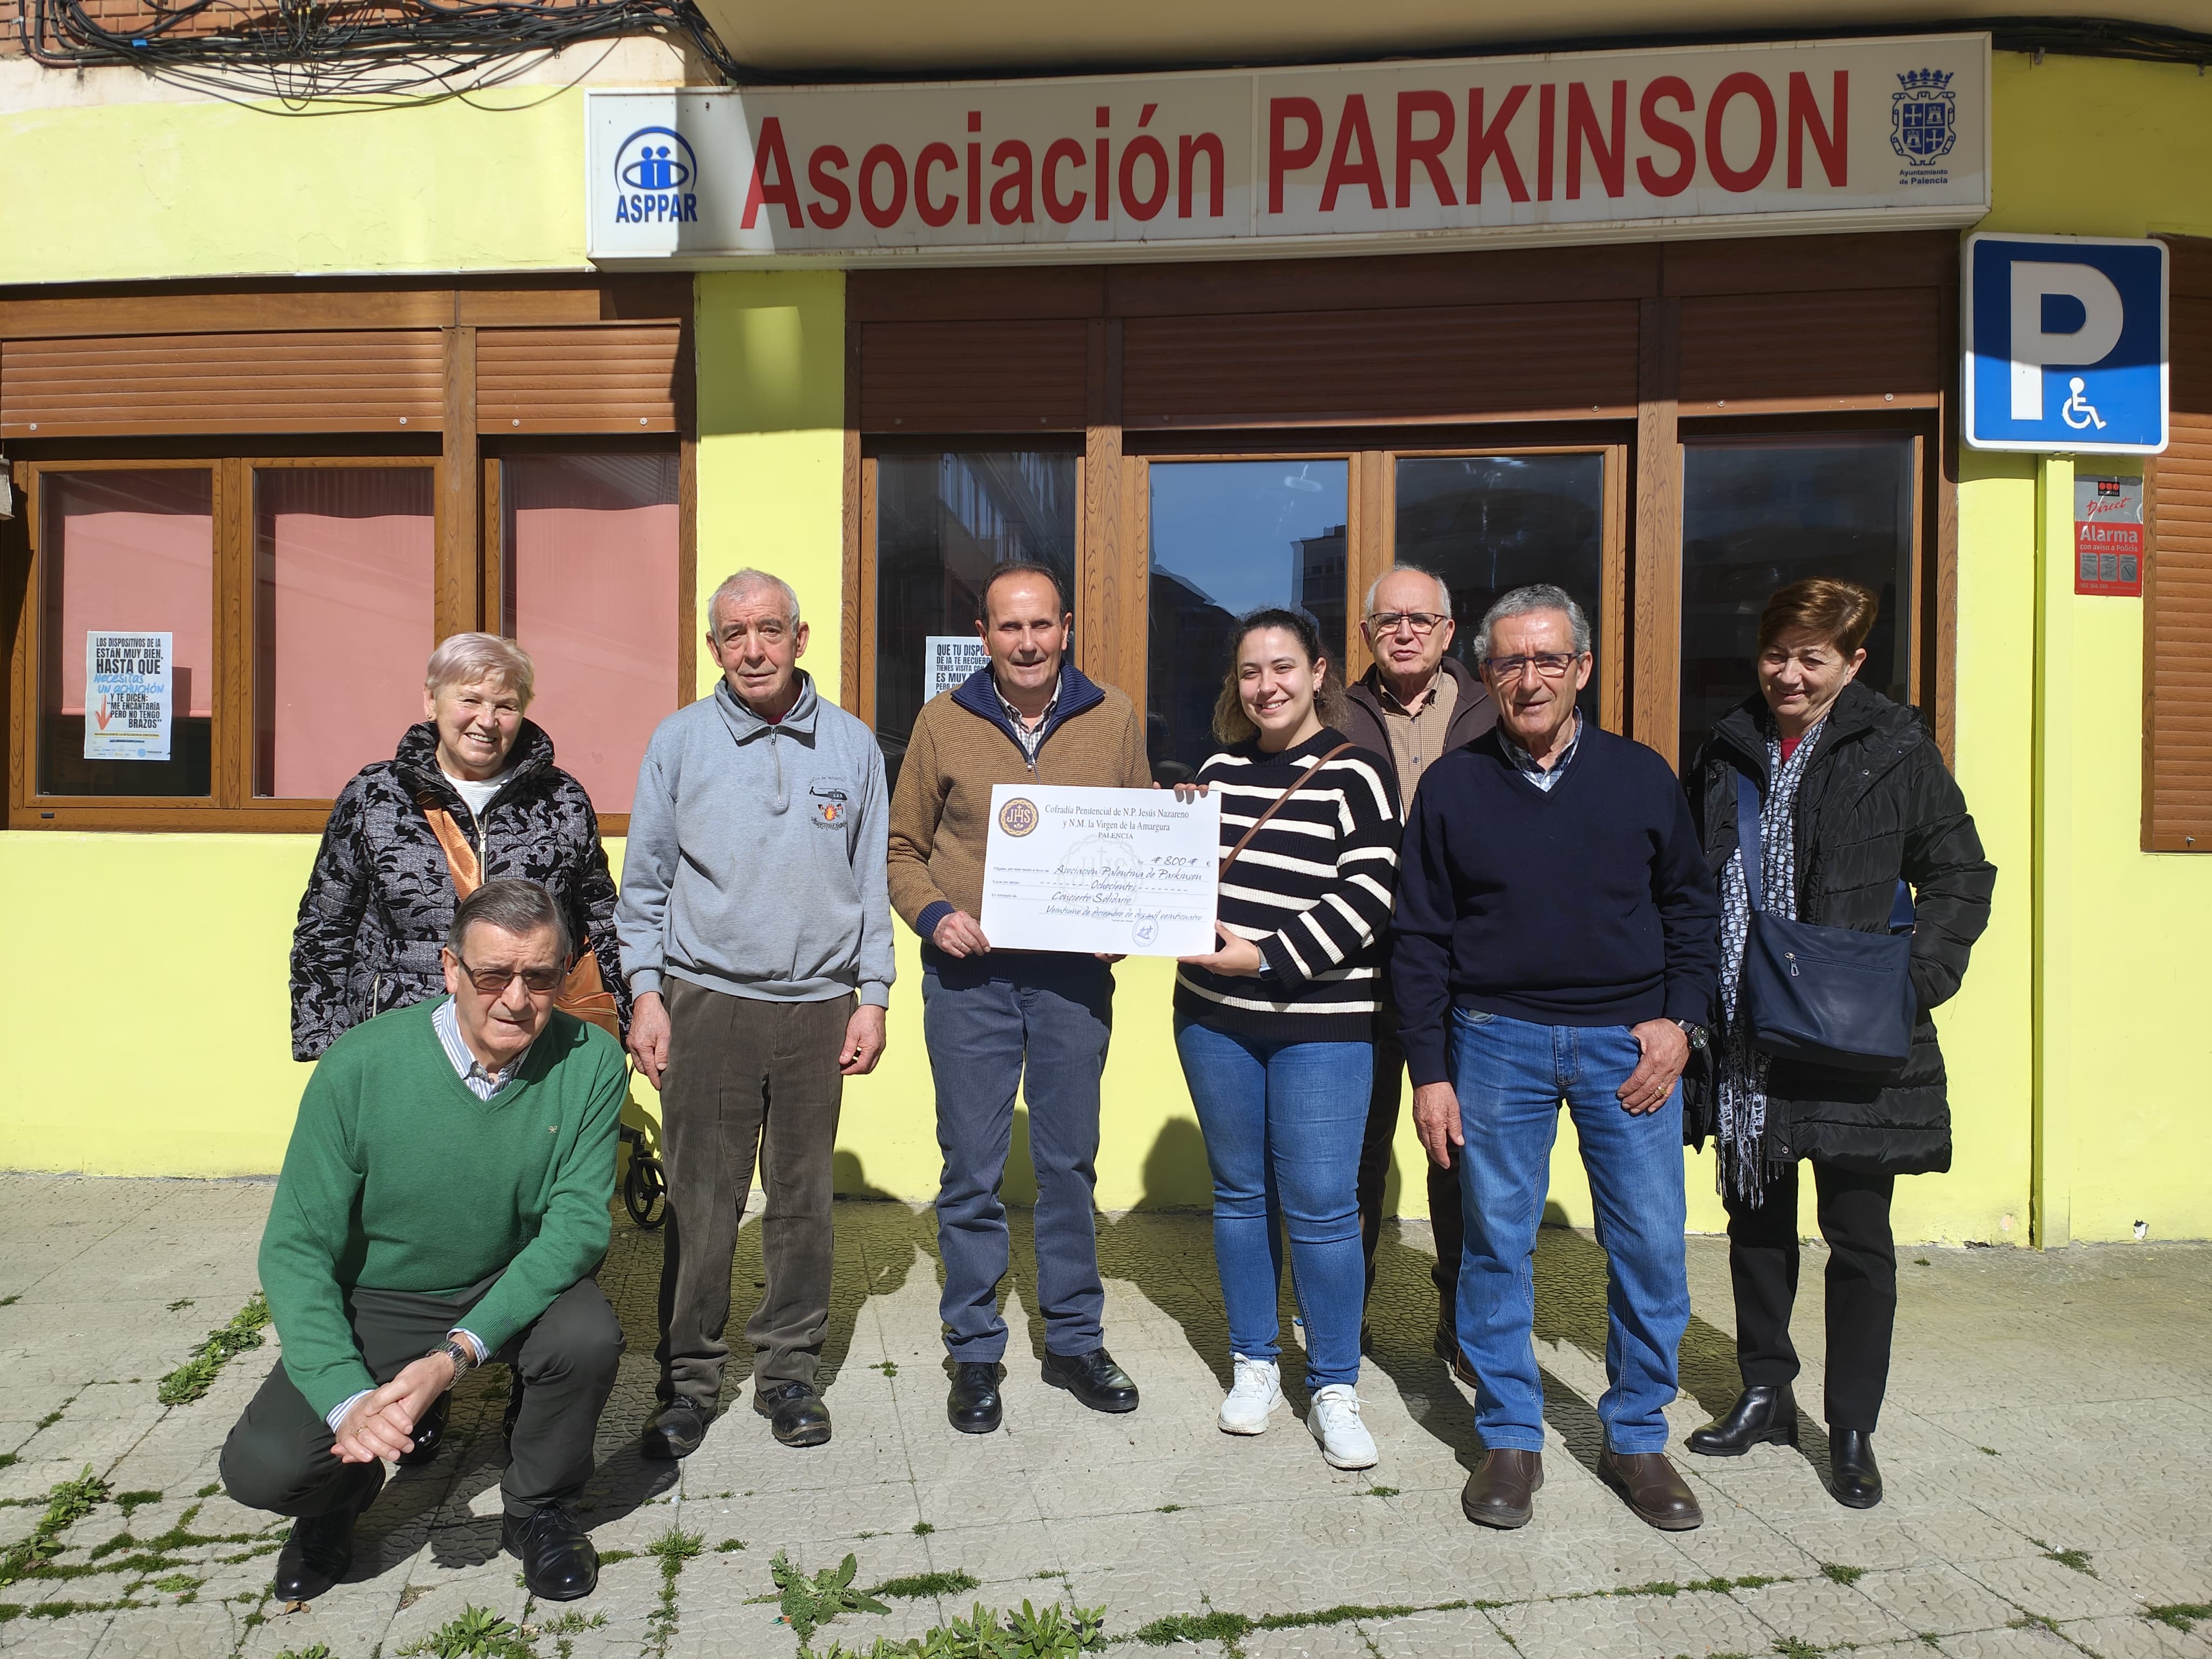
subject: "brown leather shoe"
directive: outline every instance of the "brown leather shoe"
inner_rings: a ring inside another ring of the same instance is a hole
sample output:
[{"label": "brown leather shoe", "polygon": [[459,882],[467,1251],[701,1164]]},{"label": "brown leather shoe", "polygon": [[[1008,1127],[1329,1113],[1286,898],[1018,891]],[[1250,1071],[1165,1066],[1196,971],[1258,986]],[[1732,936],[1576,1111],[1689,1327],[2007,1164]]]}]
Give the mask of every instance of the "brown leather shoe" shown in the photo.
[{"label": "brown leather shoe", "polygon": [[1541,1455],[1537,1452],[1500,1449],[1488,1451],[1482,1464],[1470,1477],[1462,1493],[1462,1510],[1474,1523],[1498,1529],[1511,1529],[1525,1525],[1532,1516],[1534,1494],[1544,1485]]},{"label": "brown leather shoe", "polygon": [[1452,1376],[1469,1389],[1479,1388],[1479,1377],[1474,1367],[1466,1358],[1458,1341],[1455,1322],[1449,1316],[1440,1316],[1433,1349],[1438,1358],[1445,1361]]},{"label": "brown leather shoe", "polygon": [[1601,1452],[1597,1473],[1624,1496],[1635,1515],[1655,1528],[1665,1530],[1686,1530],[1698,1528],[1704,1520],[1699,1504],[1686,1482],[1663,1454],[1616,1454],[1608,1448]]}]

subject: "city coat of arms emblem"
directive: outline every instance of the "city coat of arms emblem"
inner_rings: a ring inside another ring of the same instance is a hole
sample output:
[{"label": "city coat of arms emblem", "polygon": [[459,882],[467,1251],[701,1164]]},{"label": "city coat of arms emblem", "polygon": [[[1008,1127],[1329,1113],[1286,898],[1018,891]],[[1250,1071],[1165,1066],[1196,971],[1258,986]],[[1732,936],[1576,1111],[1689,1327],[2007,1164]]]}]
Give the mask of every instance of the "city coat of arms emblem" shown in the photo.
[{"label": "city coat of arms emblem", "polygon": [[1923,68],[1898,75],[1901,89],[1893,94],[1892,149],[1911,167],[1931,166],[1950,153],[1957,139],[1956,94],[1948,88],[1954,72]]}]

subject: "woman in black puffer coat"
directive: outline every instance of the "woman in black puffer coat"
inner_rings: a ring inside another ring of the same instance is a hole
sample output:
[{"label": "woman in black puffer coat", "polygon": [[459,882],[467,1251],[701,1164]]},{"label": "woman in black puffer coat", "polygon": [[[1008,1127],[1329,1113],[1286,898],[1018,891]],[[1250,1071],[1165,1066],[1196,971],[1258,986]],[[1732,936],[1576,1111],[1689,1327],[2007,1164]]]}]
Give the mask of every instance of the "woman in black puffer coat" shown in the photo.
[{"label": "woman in black puffer coat", "polygon": [[[1882,1489],[1870,1442],[1886,1386],[1897,1290],[1889,1207],[1896,1176],[1949,1169],[1953,1146],[1944,1066],[1930,1012],[1955,994],[1988,917],[1995,878],[1960,790],[1917,714],[1855,681],[1877,606],[1871,592],[1844,582],[1814,578],[1778,590],[1760,618],[1758,693],[1723,718],[1684,776],[1692,814],[1723,902],[1723,1000],[1710,1042],[1686,1077],[1686,1134],[1693,1146],[1714,1137],[1727,1208],[1743,1394],[1729,1414],[1689,1437],[1692,1452],[1735,1456],[1763,1442],[1796,1443],[1796,1358],[1788,1330],[1797,1279],[1798,1161],[1812,1163],[1820,1232],[1827,1243],[1826,1405],[1834,1496],[1854,1508],[1879,1503]],[[1914,902],[1910,975],[1918,1012],[1908,1059],[1893,1073],[1850,1072],[1760,1054],[1750,1048],[1735,991],[1745,943],[1746,882],[1739,858],[1738,776],[1759,788],[1765,909],[1787,919],[1873,933],[1889,930],[1900,878]]]},{"label": "woman in black puffer coat", "polygon": [[404,733],[393,759],[368,765],[347,784],[334,804],[299,913],[289,964],[295,1059],[316,1060],[343,1031],[372,1017],[446,994],[440,955],[458,902],[448,862],[425,811],[441,807],[480,857],[480,879],[522,877],[546,886],[563,911],[576,946],[589,942],[626,1032],[630,999],[621,974],[612,923],[617,891],[599,837],[593,805],[581,784],[555,764],[552,741],[521,713],[532,696],[532,665],[519,646],[488,634],[449,637],[430,659],[425,720]]}]

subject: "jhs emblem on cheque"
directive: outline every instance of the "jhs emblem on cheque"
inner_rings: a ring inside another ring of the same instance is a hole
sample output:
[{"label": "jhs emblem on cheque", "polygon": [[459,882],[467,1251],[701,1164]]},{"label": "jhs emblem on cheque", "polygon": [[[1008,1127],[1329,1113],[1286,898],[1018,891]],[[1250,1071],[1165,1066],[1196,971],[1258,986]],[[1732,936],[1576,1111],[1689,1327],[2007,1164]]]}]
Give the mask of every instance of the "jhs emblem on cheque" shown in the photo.
[{"label": "jhs emblem on cheque", "polygon": [[998,826],[1009,836],[1015,837],[1026,836],[1036,829],[1039,820],[1037,811],[1033,803],[1025,799],[1017,797],[1006,801],[998,814]]},{"label": "jhs emblem on cheque", "polygon": [[1948,89],[1954,73],[1928,68],[1899,74],[1901,90],[1893,94],[1893,150],[1911,167],[1931,167],[1952,152],[1957,136],[1956,94]]}]

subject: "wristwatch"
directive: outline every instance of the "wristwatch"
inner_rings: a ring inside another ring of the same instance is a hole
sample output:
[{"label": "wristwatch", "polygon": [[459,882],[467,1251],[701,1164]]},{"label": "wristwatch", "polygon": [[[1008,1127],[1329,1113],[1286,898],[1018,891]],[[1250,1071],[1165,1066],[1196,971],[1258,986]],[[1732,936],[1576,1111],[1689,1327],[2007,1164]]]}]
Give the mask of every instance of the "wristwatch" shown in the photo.
[{"label": "wristwatch", "polygon": [[449,1334],[441,1343],[429,1351],[431,1354],[444,1353],[453,1361],[454,1371],[452,1386],[456,1384],[478,1364],[472,1345],[457,1335]]},{"label": "wristwatch", "polygon": [[1708,1046],[1708,1034],[1705,1026],[1677,1018],[1674,1022],[1683,1033],[1691,1048],[1694,1051],[1703,1050]]}]

